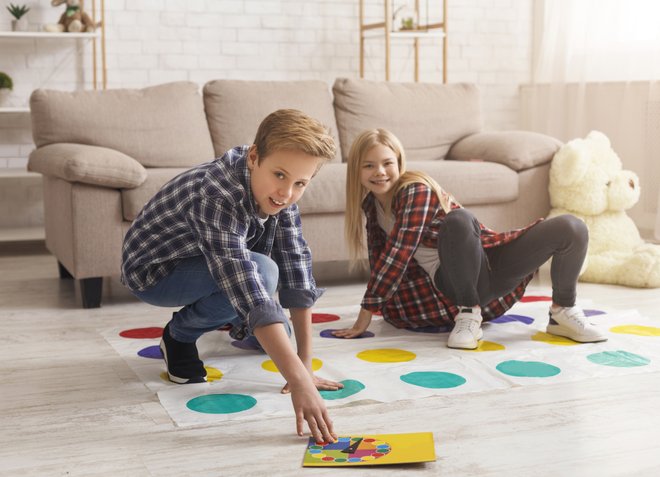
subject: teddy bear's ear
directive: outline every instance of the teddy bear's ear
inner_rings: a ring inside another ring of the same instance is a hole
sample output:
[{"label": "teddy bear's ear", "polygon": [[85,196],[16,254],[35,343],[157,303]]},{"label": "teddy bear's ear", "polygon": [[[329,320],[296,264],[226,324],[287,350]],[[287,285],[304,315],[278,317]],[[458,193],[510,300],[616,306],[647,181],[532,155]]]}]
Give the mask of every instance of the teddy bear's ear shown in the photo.
[{"label": "teddy bear's ear", "polygon": [[553,158],[551,165],[550,175],[553,181],[560,186],[569,186],[579,181],[587,172],[590,162],[590,152],[587,145],[583,139],[575,139],[570,141],[560,148]]},{"label": "teddy bear's ear", "polygon": [[587,140],[591,140],[595,142],[600,144],[602,147],[609,148],[611,147],[611,143],[609,139],[605,134],[601,132],[596,130],[591,130],[586,137]]}]

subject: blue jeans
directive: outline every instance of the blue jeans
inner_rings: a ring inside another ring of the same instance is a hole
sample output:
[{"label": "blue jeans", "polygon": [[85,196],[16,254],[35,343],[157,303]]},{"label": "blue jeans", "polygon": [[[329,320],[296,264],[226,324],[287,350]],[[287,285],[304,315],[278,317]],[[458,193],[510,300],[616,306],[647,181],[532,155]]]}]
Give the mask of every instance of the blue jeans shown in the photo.
[{"label": "blue jeans", "polygon": [[[240,319],[224,291],[220,289],[209,271],[204,256],[198,256],[181,260],[171,273],[152,286],[142,291],[131,292],[141,300],[152,305],[167,307],[184,306],[174,314],[168,326],[171,337],[180,342],[193,343],[204,333],[215,330],[224,325],[232,323],[238,323]],[[250,251],[250,257],[257,265],[257,270],[268,293],[273,296],[276,291],[279,278],[279,269],[276,263],[266,255]]]}]

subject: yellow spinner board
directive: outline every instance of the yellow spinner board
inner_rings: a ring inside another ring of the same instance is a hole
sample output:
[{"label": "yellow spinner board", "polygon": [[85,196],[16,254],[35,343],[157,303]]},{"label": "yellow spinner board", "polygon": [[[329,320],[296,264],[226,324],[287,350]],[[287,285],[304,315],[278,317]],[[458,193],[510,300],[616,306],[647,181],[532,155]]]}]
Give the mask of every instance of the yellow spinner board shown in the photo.
[{"label": "yellow spinner board", "polygon": [[433,437],[432,432],[424,432],[420,433],[382,434],[357,436],[340,436],[335,443],[316,444],[314,439],[310,438],[303,461],[303,467],[348,466],[380,465],[428,462],[436,460]]}]

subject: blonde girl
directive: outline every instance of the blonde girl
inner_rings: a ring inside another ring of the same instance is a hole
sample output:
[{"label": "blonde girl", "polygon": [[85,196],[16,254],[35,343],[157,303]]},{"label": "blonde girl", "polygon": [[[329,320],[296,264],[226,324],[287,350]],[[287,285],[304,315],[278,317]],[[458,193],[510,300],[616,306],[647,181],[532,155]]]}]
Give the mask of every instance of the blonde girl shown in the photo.
[{"label": "blonde girl", "polygon": [[553,288],[553,300],[547,332],[582,342],[602,341],[608,339],[600,330],[588,322],[582,310],[575,305],[577,278],[586,254],[588,235],[585,225],[573,216],[566,215],[534,223],[524,228],[499,234],[487,228],[440,187],[436,181],[423,172],[407,170],[404,150],[399,140],[389,130],[373,129],[362,132],[351,146],[347,173],[345,230],[352,261],[356,263],[362,255],[366,220],[366,240],[370,277],[357,320],[352,327],[333,332],[337,337],[356,338],[368,328],[373,313],[380,313],[386,321],[398,328],[416,328],[432,326],[453,326],[448,339],[448,347],[474,350],[483,335],[481,323],[501,315],[522,297],[526,286],[540,265],[552,257],[551,277]]}]

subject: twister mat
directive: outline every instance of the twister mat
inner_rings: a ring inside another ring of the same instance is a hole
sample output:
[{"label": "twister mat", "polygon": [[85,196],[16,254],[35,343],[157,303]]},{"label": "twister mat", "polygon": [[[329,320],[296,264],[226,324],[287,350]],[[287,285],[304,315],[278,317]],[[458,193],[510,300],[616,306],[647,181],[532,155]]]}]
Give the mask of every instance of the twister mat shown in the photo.
[{"label": "twister mat", "polygon": [[[591,320],[608,330],[609,341],[600,343],[582,344],[544,333],[548,318],[549,290],[528,290],[527,295],[506,314],[483,325],[484,336],[477,350],[454,350],[446,347],[449,330],[436,328],[399,331],[375,315],[368,332],[358,339],[347,340],[333,337],[330,330],[352,326],[359,310],[358,305],[315,310],[313,327],[314,369],[320,376],[344,383],[344,388],[337,391],[320,391],[329,409],[362,400],[384,402],[433,396],[469,393],[522,386],[550,384],[626,374],[660,371],[660,322],[643,317],[635,310],[605,309],[586,301],[579,302]],[[103,336],[126,361],[148,388],[158,395],[161,403],[177,426],[201,426],[231,420],[293,415],[290,396],[279,393],[285,381],[266,354],[232,340],[226,331],[220,330],[205,334],[197,343],[208,373],[208,384],[175,385],[167,380],[159,344],[163,324],[145,323],[143,327],[132,329],[109,329],[102,332]]]},{"label": "twister mat", "polygon": [[422,433],[384,434],[357,436],[339,436],[336,442],[318,444],[310,436],[303,462],[303,467],[334,467],[417,463],[435,461],[436,459],[432,432]]}]

